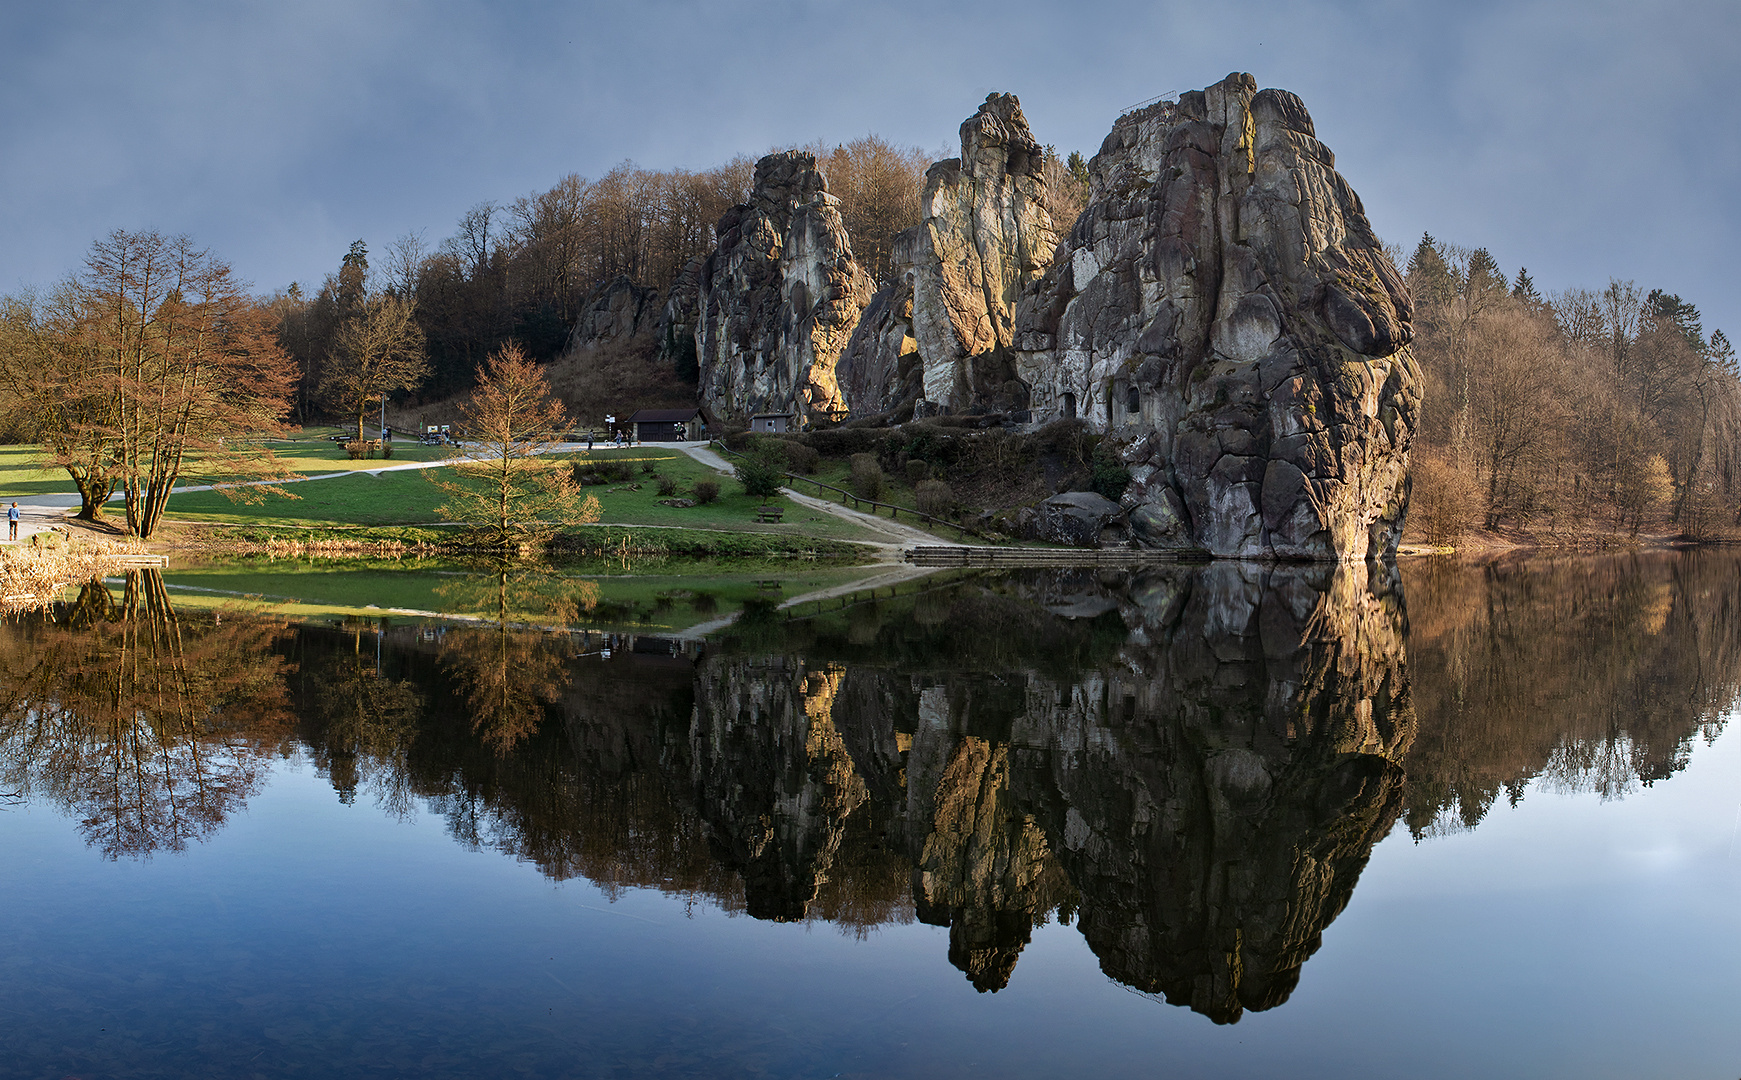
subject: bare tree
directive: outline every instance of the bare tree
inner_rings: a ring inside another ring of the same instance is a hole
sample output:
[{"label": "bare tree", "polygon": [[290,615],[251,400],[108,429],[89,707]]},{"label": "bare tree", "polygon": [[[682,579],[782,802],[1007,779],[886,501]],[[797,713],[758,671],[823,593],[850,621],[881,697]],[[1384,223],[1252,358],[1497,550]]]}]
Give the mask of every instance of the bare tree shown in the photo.
[{"label": "bare tree", "polygon": [[[294,366],[278,346],[268,310],[248,296],[227,265],[185,237],[116,231],[94,244],[78,286],[88,329],[114,384],[115,412],[112,441],[116,472],[125,497],[129,530],[143,538],[152,535],[190,453],[200,455],[202,472],[235,478],[269,478],[273,471],[271,455],[249,444],[255,437],[275,431],[287,412],[295,377]],[[259,493],[231,487],[234,497],[250,497]]]},{"label": "bare tree", "polygon": [[1054,147],[1047,145],[1041,172],[1045,194],[1045,206],[1055,228],[1061,235],[1068,232],[1086,205],[1089,185],[1087,169],[1079,153],[1072,152],[1068,160],[1059,158]]},{"label": "bare tree", "polygon": [[1509,512],[1526,511],[1545,469],[1557,430],[1561,354],[1551,326],[1518,309],[1481,320],[1473,329],[1470,345],[1473,356],[1471,409],[1480,473],[1485,481],[1488,528]]},{"label": "bare tree", "polygon": [[462,411],[462,426],[469,444],[435,482],[449,498],[439,510],[450,519],[470,524],[481,543],[500,548],[542,542],[560,525],[596,521],[601,511],[596,499],[581,492],[566,461],[553,459],[547,452],[568,425],[567,411],[553,394],[541,370],[512,342],[487,358],[476,389]]},{"label": "bare tree", "polygon": [[1598,310],[1602,321],[1604,339],[1608,347],[1616,378],[1624,381],[1628,374],[1628,361],[1631,347],[1640,327],[1644,313],[1643,292],[1632,282],[1612,279],[1598,299]]},{"label": "bare tree", "polygon": [[492,201],[484,201],[475,205],[461,218],[458,234],[447,241],[445,246],[449,246],[466,264],[476,270],[489,265],[493,249],[492,227],[499,207]]},{"label": "bare tree", "polygon": [[387,280],[385,289],[403,300],[414,302],[418,280],[424,261],[429,257],[430,251],[422,230],[412,230],[397,238],[388,248],[383,272]]},{"label": "bare tree", "polygon": [[44,298],[28,292],[0,301],[0,383],[8,413],[20,421],[20,435],[40,444],[52,463],[67,472],[82,499],[78,519],[97,522],[118,480],[113,437],[117,404],[112,370],[88,322],[88,311],[76,282],[61,283]]},{"label": "bare tree", "polygon": [[413,304],[392,294],[381,294],[367,299],[360,310],[338,327],[321,390],[323,398],[357,418],[357,439],[362,440],[364,419],[372,405],[388,393],[415,388],[427,375],[423,333],[413,316]]},{"label": "bare tree", "polygon": [[920,193],[931,158],[915,147],[898,147],[873,133],[830,149],[822,142],[809,147],[827,181],[830,193],[841,199],[840,212],[857,261],[879,282],[889,278],[895,236],[921,221]]}]

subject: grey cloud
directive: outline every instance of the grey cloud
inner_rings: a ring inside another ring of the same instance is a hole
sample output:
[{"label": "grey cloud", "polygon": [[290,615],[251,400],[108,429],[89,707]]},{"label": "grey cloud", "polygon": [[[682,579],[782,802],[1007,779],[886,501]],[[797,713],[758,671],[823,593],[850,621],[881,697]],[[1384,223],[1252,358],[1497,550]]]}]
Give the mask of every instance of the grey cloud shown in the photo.
[{"label": "grey cloud", "polygon": [[1725,267],[1739,230],[1729,196],[1741,178],[1741,153],[1725,110],[1741,79],[1727,51],[1741,36],[1741,10],[1728,3],[1319,3],[990,3],[657,2],[636,4],[476,3],[50,6],[0,15],[0,289],[49,281],[76,267],[91,239],[117,226],[187,231],[226,256],[262,290],[320,279],[359,235],[378,247],[410,228],[441,238],[469,205],[543,188],[568,171],[596,176],[627,157],[650,167],[699,167],[773,146],[874,132],[931,149],[952,143],[956,126],[991,89],[1017,91],[1042,140],[1091,154],[1121,108],[1239,70],[1302,94],[1382,234],[1407,246],[1424,230],[1459,243],[1488,246],[1508,271],[1527,264],[1544,288],[1600,284],[1613,274],[1678,291],[1705,309],[1708,326],[1741,327]]}]

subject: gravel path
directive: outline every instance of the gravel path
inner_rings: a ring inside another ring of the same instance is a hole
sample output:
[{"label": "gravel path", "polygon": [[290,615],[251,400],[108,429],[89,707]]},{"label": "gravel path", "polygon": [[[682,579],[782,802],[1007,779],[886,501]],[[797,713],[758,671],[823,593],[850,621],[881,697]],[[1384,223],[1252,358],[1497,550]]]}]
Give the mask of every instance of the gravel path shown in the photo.
[{"label": "gravel path", "polygon": [[[884,558],[899,559],[901,551],[912,546],[962,546],[958,543],[902,523],[852,509],[835,502],[803,494],[787,487],[781,492],[799,506],[846,520],[884,539],[867,542],[881,550]],[[21,515],[19,540],[52,528],[81,504],[77,494],[17,496]],[[675,449],[729,477],[735,473],[735,467],[706,444],[681,442],[639,443],[648,448]],[[453,459],[382,465],[377,468],[333,472],[285,479],[282,483],[297,483],[339,478],[364,473],[369,474],[433,468],[450,464]],[[572,452],[586,450],[584,443],[555,444],[551,452]],[[214,485],[186,485],[174,487],[173,493],[211,491]],[[110,501],[120,501],[123,496],[115,494]],[[0,497],[7,506],[13,499]]]},{"label": "gravel path", "polygon": [[[959,542],[946,539],[925,531],[893,520],[862,512],[828,500],[802,494],[790,488],[781,488],[782,493],[798,505],[843,519],[886,538],[878,546],[898,552],[911,546],[962,546]],[[727,475],[735,474],[735,466],[704,444],[661,443],[652,445],[681,450],[699,462]]]}]

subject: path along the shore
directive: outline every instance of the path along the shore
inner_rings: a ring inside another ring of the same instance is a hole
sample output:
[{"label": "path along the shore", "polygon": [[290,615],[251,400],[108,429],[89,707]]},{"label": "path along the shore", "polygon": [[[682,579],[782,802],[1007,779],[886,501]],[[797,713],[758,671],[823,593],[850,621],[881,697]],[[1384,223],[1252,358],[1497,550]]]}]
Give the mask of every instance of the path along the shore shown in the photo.
[{"label": "path along the shore", "polygon": [[[910,526],[800,493],[787,487],[781,492],[799,506],[847,520],[884,539],[868,542],[889,558],[899,558],[901,551],[915,545],[959,547],[958,543]],[[37,533],[55,529],[81,504],[78,494],[16,495],[21,515],[18,543]],[[727,476],[735,475],[735,467],[705,444],[672,441],[640,443],[637,447],[677,450]],[[362,474],[377,475],[386,472],[436,468],[454,463],[452,458],[433,461],[409,462],[366,469],[341,471],[285,479],[282,483],[312,482]],[[551,446],[550,453],[569,453],[587,450],[584,443],[564,443]],[[171,494],[212,490],[213,485],[188,485],[175,487]],[[0,497],[7,507],[14,501],[14,497]],[[115,494],[110,501],[120,501],[123,497]],[[13,542],[0,537],[0,544]]]}]

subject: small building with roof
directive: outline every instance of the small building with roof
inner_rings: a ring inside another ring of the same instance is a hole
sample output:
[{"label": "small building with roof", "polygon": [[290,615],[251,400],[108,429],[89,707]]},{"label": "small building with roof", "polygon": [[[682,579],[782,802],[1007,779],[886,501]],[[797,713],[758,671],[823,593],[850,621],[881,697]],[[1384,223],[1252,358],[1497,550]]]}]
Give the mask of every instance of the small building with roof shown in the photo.
[{"label": "small building with roof", "polygon": [[641,409],[630,416],[627,421],[637,441],[644,442],[699,441],[705,437],[706,422],[699,408],[692,407],[683,409]]},{"label": "small building with roof", "polygon": [[758,413],[751,417],[750,430],[754,432],[785,432],[796,428],[794,413]]}]

